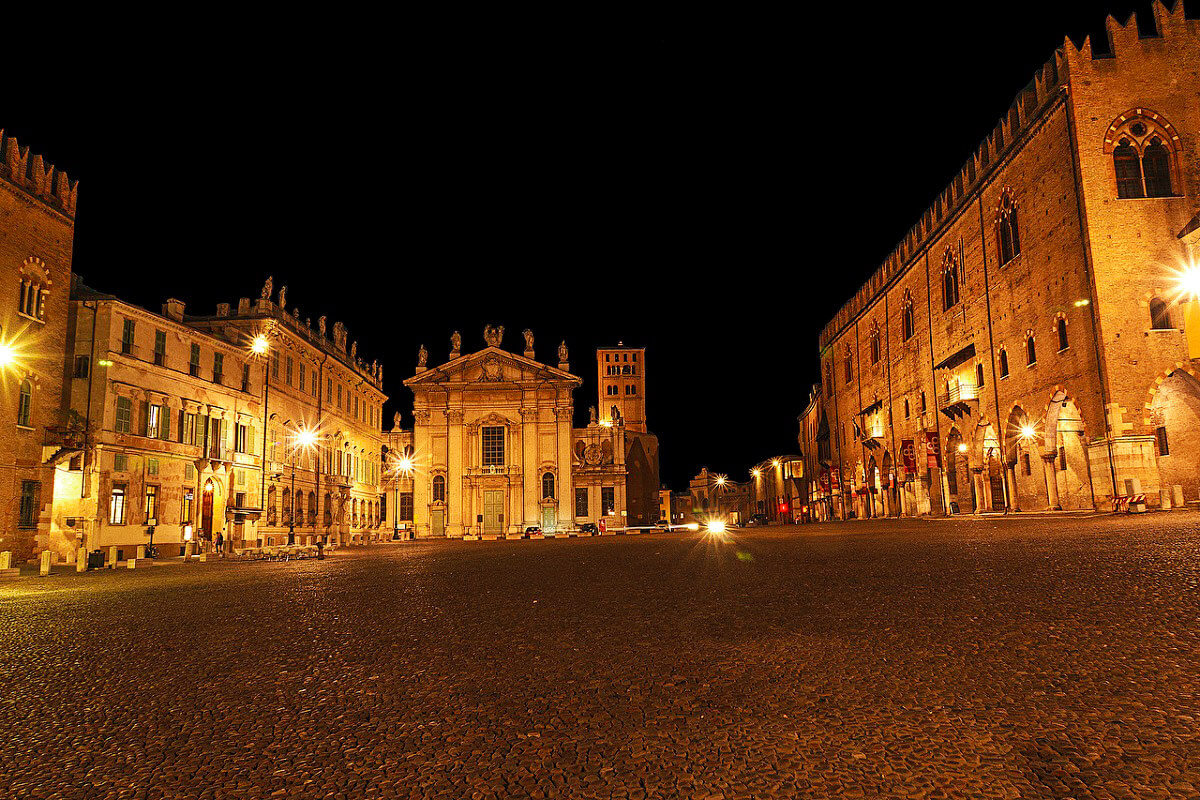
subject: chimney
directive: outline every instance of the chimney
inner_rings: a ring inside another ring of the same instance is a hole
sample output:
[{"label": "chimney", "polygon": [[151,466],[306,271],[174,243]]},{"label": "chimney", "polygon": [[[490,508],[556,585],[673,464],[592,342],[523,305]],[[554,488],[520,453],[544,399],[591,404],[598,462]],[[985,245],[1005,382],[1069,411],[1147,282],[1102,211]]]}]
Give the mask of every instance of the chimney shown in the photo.
[{"label": "chimney", "polygon": [[168,317],[179,322],[183,322],[185,307],[185,302],[170,297],[163,306],[163,314]]}]

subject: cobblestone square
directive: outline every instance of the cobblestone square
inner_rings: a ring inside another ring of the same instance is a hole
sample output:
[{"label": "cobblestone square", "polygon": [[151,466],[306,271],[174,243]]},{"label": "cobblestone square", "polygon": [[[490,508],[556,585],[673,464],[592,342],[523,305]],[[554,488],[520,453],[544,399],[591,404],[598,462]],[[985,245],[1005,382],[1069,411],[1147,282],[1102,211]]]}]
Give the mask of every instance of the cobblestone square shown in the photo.
[{"label": "cobblestone square", "polygon": [[843,524],[736,531],[727,542],[678,534],[535,541],[419,542],[345,550],[324,561],[182,566],[21,579],[0,585],[0,796],[16,798],[760,798],[827,797],[968,798],[1186,798],[1200,796],[1200,515],[1183,512],[1132,517],[1040,517]]}]

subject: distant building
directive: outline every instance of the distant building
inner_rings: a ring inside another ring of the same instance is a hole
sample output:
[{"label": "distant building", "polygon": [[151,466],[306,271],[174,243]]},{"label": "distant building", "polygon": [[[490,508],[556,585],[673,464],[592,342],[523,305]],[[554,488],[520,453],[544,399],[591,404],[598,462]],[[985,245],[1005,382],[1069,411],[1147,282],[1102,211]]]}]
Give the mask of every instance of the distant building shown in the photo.
[{"label": "distant building", "polygon": [[598,398],[601,419],[618,417],[625,422],[626,444],[625,462],[627,471],[626,499],[629,525],[650,526],[658,519],[658,492],[660,485],[659,441],[648,429],[646,406],[646,348],[630,347],[619,341],[616,347],[597,348]]},{"label": "distant building", "polygon": [[1186,19],[1182,1],[1171,10],[1154,3],[1154,36],[1139,35],[1137,20],[1106,22],[1111,53],[1096,57],[1088,40],[1081,49],[1066,41],[881,266],[826,326],[820,337],[822,397],[831,434],[832,508],[837,517],[1107,508],[1118,498],[1145,493],[1151,506],[1180,486],[1188,502],[1200,498],[1200,309],[1189,292],[1196,289],[1197,212],[1200,202],[1200,101],[1195,90],[1200,67],[1200,22]]},{"label": "distant building", "polygon": [[799,431],[797,439],[804,465],[803,492],[803,501],[800,511],[804,521],[826,521],[833,518],[832,504],[834,473],[831,467],[830,429],[825,413],[825,405],[822,398],[820,383],[812,387],[806,408],[798,417]]},{"label": "distant building", "polygon": [[744,524],[749,521],[753,507],[753,489],[749,483],[738,482],[723,476],[712,473],[705,467],[689,483],[689,491],[691,498],[692,515],[703,520],[709,517],[722,517],[728,522],[734,524]]},{"label": "distant building", "polygon": [[806,493],[804,461],[800,455],[781,455],[763,461],[753,467],[749,484],[752,495],[752,515],[769,523],[778,524],[797,522],[803,520],[803,508]]}]

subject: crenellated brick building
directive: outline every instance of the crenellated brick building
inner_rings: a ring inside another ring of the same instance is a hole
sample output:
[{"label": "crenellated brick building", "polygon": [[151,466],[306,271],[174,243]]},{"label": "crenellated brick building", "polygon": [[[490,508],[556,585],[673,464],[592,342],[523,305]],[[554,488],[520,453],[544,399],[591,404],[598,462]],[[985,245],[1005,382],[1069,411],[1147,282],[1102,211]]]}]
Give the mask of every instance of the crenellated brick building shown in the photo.
[{"label": "crenellated brick building", "polygon": [[50,542],[55,469],[48,459],[72,438],[65,426],[63,387],[77,184],[0,130],[0,373],[0,488],[0,551],[11,551],[18,562],[27,559]]},{"label": "crenellated brick building", "polygon": [[1108,507],[1113,497],[1145,492],[1154,505],[1161,490],[1181,486],[1188,501],[1200,496],[1200,310],[1179,283],[1195,263],[1200,180],[1200,23],[1185,18],[1182,0],[1172,9],[1154,4],[1155,36],[1139,36],[1136,20],[1107,22],[1109,53],[1066,41],[1020,95],[993,131],[876,272],[825,328],[820,339],[823,400],[830,447],[821,484],[833,488],[833,513],[839,517],[1003,510]]}]

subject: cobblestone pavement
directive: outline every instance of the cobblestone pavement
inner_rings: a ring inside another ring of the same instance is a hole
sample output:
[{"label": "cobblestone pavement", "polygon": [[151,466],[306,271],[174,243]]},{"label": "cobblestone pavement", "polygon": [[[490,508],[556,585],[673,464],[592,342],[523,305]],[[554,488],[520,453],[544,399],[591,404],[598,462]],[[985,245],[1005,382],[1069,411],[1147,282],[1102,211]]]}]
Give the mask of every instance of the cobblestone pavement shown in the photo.
[{"label": "cobblestone pavement", "polygon": [[327,559],[280,564],[218,564],[26,579],[0,587],[0,798],[724,798],[829,797],[1156,798],[1200,796],[1200,515],[1180,513],[1125,517],[863,523],[746,531],[723,543],[679,534],[574,540],[380,545]]}]

